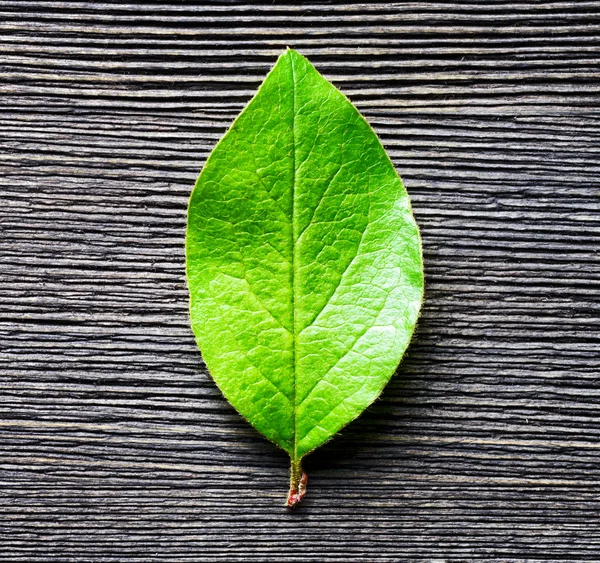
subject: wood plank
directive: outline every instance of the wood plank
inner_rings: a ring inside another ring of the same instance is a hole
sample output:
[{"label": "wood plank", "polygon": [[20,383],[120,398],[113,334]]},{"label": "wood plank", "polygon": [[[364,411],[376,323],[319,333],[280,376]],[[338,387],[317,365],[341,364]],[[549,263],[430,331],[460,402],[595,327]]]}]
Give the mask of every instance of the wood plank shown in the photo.
[{"label": "wood plank", "polygon": [[[600,6],[597,2],[503,1],[363,3],[143,2],[42,2],[5,0],[0,7],[0,262],[0,496],[4,513],[0,527],[1,562],[92,561],[96,562],[275,561],[573,562],[600,560],[600,388],[598,384],[600,299],[600,204],[597,178],[600,170]],[[222,398],[207,372],[188,326],[183,247],[187,199],[198,172],[211,149],[249,99],[280,52],[288,45],[302,52],[357,105],[379,133],[409,191],[423,236],[427,283],[423,315],[408,354],[380,401],[307,461],[310,494],[294,514],[282,508],[288,480],[286,456],[252,430]]]}]

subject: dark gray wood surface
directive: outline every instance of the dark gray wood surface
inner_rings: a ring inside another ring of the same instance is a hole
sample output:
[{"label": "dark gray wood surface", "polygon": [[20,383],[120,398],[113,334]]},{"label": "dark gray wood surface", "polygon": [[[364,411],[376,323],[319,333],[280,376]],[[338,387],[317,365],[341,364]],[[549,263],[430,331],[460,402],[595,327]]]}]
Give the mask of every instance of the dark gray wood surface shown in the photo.
[{"label": "dark gray wood surface", "polygon": [[[445,563],[461,561],[532,562],[600,561],[600,385],[599,378],[600,262],[600,5],[599,1],[435,2],[304,4],[77,2],[3,0],[0,4],[0,507],[0,561],[5,562],[391,561]],[[422,319],[407,356],[381,399],[338,437],[308,459],[309,494],[298,512],[283,509],[288,477],[287,457],[250,428],[222,398],[206,372],[188,325],[183,245],[188,195],[205,158],[287,45],[298,49],[351,98],[377,130],[407,186],[423,236],[427,283]]]}]

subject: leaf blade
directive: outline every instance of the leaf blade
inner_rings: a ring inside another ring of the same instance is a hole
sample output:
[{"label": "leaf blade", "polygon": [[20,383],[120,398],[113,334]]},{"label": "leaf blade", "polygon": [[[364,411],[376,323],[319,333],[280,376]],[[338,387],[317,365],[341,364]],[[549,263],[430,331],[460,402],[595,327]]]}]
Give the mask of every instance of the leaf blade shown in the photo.
[{"label": "leaf blade", "polygon": [[422,256],[419,234],[404,187],[380,141],[356,108],[297,52],[289,50],[281,56],[256,95],[215,148],[198,179],[190,201],[186,245],[188,284],[190,288],[192,325],[203,356],[217,384],[234,407],[260,431],[298,460],[334,435],[375,400],[395,370],[412,334],[419,312],[423,290]]}]

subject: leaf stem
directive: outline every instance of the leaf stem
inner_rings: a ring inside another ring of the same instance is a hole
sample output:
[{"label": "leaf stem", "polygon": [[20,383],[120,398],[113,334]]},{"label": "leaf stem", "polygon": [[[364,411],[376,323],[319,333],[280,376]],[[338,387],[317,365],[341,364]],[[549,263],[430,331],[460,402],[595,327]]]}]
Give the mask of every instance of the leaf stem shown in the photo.
[{"label": "leaf stem", "polygon": [[296,460],[291,458],[290,479],[290,487],[286,503],[286,506],[293,509],[304,497],[306,493],[307,475],[303,470],[301,464],[301,459]]}]

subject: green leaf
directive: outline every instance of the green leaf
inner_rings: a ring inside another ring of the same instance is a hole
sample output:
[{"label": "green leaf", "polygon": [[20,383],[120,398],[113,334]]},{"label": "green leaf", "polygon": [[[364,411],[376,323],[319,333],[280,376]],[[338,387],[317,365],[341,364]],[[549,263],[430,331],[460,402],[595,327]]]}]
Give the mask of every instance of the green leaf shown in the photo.
[{"label": "green leaf", "polygon": [[279,59],[256,94],[212,152],[197,181],[189,205],[186,250],[192,327],[206,364],[225,397],[256,429],[289,453],[293,464],[289,505],[298,502],[306,489],[300,459],[328,440],[374,401],[392,376],[411,338],[422,302],[423,276],[420,239],[405,189],[377,136],[349,100],[317,72],[307,59],[288,49]]}]

